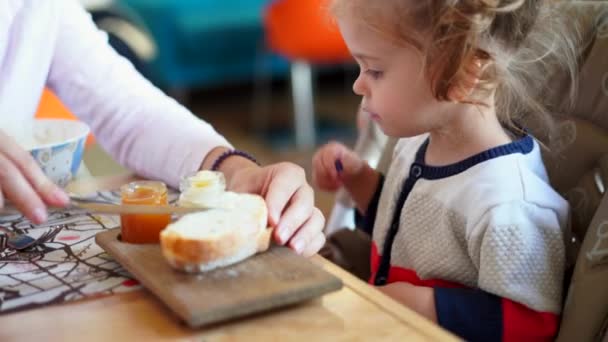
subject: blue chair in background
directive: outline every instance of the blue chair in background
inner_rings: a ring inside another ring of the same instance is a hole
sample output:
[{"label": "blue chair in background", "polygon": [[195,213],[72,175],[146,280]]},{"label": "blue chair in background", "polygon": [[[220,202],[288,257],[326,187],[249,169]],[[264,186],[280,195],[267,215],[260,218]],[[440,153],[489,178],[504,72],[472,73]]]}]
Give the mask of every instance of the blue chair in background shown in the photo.
[{"label": "blue chair in background", "polygon": [[243,0],[239,1],[217,0],[117,0],[118,5],[128,8],[137,14],[153,37],[157,48],[156,55],[147,68],[146,76],[157,85],[167,90],[185,90],[197,87],[205,87],[254,80],[256,67],[262,62],[267,70],[274,74],[287,74],[289,67],[287,62],[279,57],[264,52],[264,44],[263,13],[270,0]]}]

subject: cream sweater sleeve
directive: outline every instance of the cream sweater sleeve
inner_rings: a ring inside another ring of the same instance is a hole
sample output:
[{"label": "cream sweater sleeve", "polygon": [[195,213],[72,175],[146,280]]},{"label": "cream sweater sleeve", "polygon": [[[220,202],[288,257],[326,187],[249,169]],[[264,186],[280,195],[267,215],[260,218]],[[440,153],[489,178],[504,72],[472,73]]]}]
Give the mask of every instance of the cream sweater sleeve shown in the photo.
[{"label": "cream sweater sleeve", "polygon": [[565,248],[562,228],[556,212],[552,209],[540,207],[522,200],[501,204],[490,209],[483,215],[474,228],[468,241],[469,253],[479,272],[478,287],[485,291],[523,304],[536,311],[560,313],[562,294],[562,283],[565,266]]}]

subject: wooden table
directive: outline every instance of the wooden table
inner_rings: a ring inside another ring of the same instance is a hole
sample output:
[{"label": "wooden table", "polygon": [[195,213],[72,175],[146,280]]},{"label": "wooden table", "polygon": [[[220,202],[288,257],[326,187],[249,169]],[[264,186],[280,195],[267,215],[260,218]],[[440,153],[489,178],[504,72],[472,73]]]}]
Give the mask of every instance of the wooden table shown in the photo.
[{"label": "wooden table", "polygon": [[[138,290],[127,293],[90,299],[0,316],[0,341],[54,340],[63,341],[155,341],[159,340],[192,341],[283,341],[303,340],[313,342],[322,341],[383,340],[411,341],[426,340],[455,340],[452,335],[321,257],[315,256],[312,260],[343,280],[344,286],[341,290],[312,301],[260,315],[194,330],[181,323],[159,300],[146,290]],[[69,190],[85,192],[103,188],[114,188],[130,180],[128,175],[72,184]]]}]

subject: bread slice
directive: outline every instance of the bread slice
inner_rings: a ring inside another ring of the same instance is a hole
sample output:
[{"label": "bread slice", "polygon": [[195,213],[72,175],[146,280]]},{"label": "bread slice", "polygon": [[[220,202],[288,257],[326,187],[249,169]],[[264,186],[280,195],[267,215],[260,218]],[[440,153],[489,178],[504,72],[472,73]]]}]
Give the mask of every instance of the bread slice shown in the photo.
[{"label": "bread slice", "polygon": [[269,248],[272,229],[267,229],[267,209],[263,198],[256,195],[225,192],[218,202],[222,205],[217,209],[186,215],[170,225],[160,235],[162,253],[172,267],[189,273],[209,271],[219,267],[227,266],[241,261],[257,253],[265,251]]}]

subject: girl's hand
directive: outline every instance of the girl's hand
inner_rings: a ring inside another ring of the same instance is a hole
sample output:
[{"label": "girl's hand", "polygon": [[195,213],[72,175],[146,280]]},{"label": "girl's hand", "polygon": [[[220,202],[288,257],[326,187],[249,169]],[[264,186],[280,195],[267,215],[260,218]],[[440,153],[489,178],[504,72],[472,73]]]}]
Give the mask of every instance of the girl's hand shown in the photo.
[{"label": "girl's hand", "polygon": [[46,205],[61,206],[65,206],[69,201],[67,195],[47,178],[29,153],[23,149],[9,136],[0,129],[0,208],[4,206],[5,199],[10,200],[13,205],[29,219],[36,224],[43,223],[48,218]]},{"label": "girl's hand", "polygon": [[345,184],[348,180],[356,178],[367,164],[351,150],[342,144],[335,142],[330,142],[319,149],[315,154],[313,158],[313,182],[319,189],[332,192],[337,190]]}]

